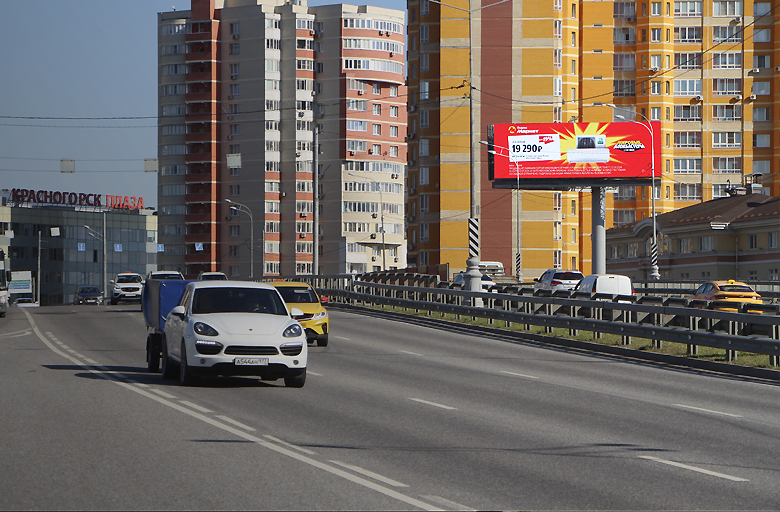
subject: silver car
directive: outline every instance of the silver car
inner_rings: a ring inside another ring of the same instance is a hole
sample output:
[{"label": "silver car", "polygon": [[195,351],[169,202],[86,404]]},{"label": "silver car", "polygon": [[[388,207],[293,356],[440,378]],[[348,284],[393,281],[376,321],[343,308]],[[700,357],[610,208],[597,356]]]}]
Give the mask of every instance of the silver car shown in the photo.
[{"label": "silver car", "polygon": [[549,269],[543,273],[541,277],[535,278],[534,290],[548,290],[552,292],[559,290],[571,291],[576,287],[580,280],[584,278],[583,274],[579,271],[573,270]]}]

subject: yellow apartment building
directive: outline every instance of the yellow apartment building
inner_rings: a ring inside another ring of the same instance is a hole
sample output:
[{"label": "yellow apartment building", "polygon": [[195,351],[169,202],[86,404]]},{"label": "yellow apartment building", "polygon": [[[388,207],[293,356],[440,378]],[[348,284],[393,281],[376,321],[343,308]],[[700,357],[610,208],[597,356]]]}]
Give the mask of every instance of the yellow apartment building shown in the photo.
[{"label": "yellow apartment building", "polygon": [[591,272],[591,192],[584,189],[552,190],[494,190],[487,174],[487,126],[502,123],[636,122],[638,131],[651,129],[648,121],[660,121],[660,133],[650,133],[662,153],[654,194],[649,186],[620,186],[607,193],[607,227],[632,223],[651,216],[654,202],[658,214],[728,195],[728,188],[750,182],[756,192],[780,196],[780,48],[780,28],[774,22],[780,14],[780,2],[706,1],[666,1],[610,2],[554,0],[550,2],[455,0],[438,3],[426,0],[408,0],[408,157],[407,250],[409,266],[448,263],[452,271],[463,269],[469,254],[469,217],[480,219],[479,253],[482,260],[503,262],[507,272],[529,281],[551,267]]}]

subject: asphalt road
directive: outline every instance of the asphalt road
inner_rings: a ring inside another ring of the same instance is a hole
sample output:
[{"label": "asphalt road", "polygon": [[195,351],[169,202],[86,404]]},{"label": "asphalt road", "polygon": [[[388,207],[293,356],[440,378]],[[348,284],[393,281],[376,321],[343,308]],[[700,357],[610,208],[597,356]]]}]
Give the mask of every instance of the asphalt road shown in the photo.
[{"label": "asphalt road", "polygon": [[209,379],[190,389],[145,371],[145,328],[138,306],[13,308],[0,323],[0,509],[232,509],[297,510],[778,510],[780,503],[780,389],[777,384],[500,339],[379,318],[369,314],[331,310],[331,334],[328,348],[310,346],[308,380],[302,390],[249,378]]}]

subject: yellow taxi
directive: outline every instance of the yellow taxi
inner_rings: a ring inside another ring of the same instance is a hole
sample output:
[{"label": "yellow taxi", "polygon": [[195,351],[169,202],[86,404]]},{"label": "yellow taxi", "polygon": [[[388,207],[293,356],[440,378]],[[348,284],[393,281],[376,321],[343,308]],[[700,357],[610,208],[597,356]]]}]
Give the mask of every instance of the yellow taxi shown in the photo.
[{"label": "yellow taxi", "polygon": [[[691,298],[698,300],[734,302],[752,304],[763,304],[761,297],[753,288],[745,283],[733,280],[725,281],[710,281],[703,284],[696,290]],[[720,311],[737,311],[737,308],[719,307],[714,308]],[[751,311],[753,312],[760,313],[760,311]]]},{"label": "yellow taxi", "polygon": [[328,324],[329,318],[328,313],[322,304],[329,302],[327,297],[320,298],[316,292],[309,284],[302,282],[279,282],[270,283],[277,289],[289,308],[298,308],[303,312],[303,316],[295,316],[294,319],[298,321],[304,329],[308,342],[316,341],[317,346],[324,347],[328,345]]}]

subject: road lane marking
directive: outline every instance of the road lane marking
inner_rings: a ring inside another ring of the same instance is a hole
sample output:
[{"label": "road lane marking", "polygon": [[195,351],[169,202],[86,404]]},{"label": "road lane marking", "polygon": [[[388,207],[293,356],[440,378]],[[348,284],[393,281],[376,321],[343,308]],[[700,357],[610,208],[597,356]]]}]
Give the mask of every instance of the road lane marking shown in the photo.
[{"label": "road lane marking", "polygon": [[86,357],[83,359],[88,363],[95,365],[96,365],[100,364],[98,362]]},{"label": "road lane marking", "polygon": [[396,487],[408,487],[408,485],[399,482],[362,468],[342,462],[334,460],[330,460],[329,462],[336,464],[373,479],[387,484]]},{"label": "road lane marking", "polygon": [[255,429],[249,426],[232,419],[226,416],[222,415],[221,415],[216,416],[216,417],[226,422],[227,422],[244,429],[248,431],[255,431]]},{"label": "road lane marking", "polygon": [[318,376],[318,377],[323,375],[318,373],[317,373],[309,371],[310,370],[307,370],[307,374],[310,375]]},{"label": "road lane marking", "polygon": [[420,403],[433,406],[436,407],[449,410],[457,410],[456,408],[436,403],[421,399],[415,398],[407,398],[410,400]]},{"label": "road lane marking", "polygon": [[711,410],[692,406],[681,404],[673,404],[674,406],[689,409],[705,412],[713,414],[721,415],[738,418],[742,418],[744,416],[729,413]]},{"label": "road lane marking", "polygon": [[214,412],[206,408],[185,400],[181,400],[180,403],[187,406],[191,407],[194,409],[204,413],[209,413]]},{"label": "road lane marking", "polygon": [[539,377],[528,375],[513,372],[505,371],[501,371],[501,373],[507,374],[520,377],[531,379],[538,379]]},{"label": "road lane marking", "polygon": [[317,453],[315,452],[284,441],[273,436],[269,435],[262,436],[273,441],[281,444],[290,448],[300,451],[309,455],[317,455]]},{"label": "road lane marking", "polygon": [[30,329],[25,329],[27,330],[18,331],[10,333],[8,333],[0,335],[0,337],[5,338],[12,338],[26,336],[33,333]]},{"label": "road lane marking", "polygon": [[645,459],[693,471],[737,482],[746,482],[750,480],[741,478],[696,467],[650,456],[639,456],[639,458]]},{"label": "road lane marking", "polygon": [[449,508],[453,510],[461,511],[476,512],[477,509],[473,509],[452,501],[446,499],[438,496],[430,495],[422,495],[421,498],[434,502]]},{"label": "road lane marking", "polygon": [[169,399],[176,399],[179,398],[166,392],[161,390],[156,389],[152,389],[149,391],[151,391]]},{"label": "road lane marking", "polygon": [[409,354],[410,355],[421,356],[423,355],[418,353],[402,350],[400,350],[401,353]]},{"label": "road lane marking", "polygon": [[352,339],[340,336],[331,336],[334,338],[349,341],[353,340]]},{"label": "road lane marking", "polygon": [[94,367],[87,365],[59,349],[45,338],[38,328],[29,312],[23,311],[36,335],[52,351],[95,375],[124,388],[193,418],[241,438],[252,442],[259,446],[270,450],[318,469],[334,475],[414,507],[429,511],[443,511],[443,509],[417,499],[335,467],[260,438],[169,400],[140,388],[117,379],[112,372],[99,371]]}]

